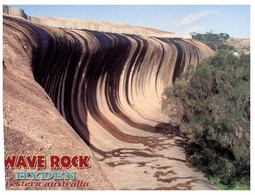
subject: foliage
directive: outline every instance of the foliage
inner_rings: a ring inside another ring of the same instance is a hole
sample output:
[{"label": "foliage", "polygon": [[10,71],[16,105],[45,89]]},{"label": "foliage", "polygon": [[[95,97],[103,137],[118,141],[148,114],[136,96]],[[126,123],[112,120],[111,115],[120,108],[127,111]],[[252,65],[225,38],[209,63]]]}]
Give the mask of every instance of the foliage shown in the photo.
[{"label": "foliage", "polygon": [[215,181],[219,182],[224,185],[232,186],[241,178],[245,178],[249,180],[250,168],[250,56],[243,54],[238,58],[231,53],[222,51],[221,52],[202,61],[196,69],[191,64],[188,68],[173,85],[165,89],[162,98],[162,110],[169,115],[170,122],[180,128],[180,132],[184,134],[189,138],[190,144],[189,148],[190,162],[201,170],[209,177],[213,177]]},{"label": "foliage", "polygon": [[210,32],[208,32],[204,34],[196,33],[191,33],[192,37],[192,38],[204,43],[214,50],[217,51],[221,50],[230,51],[234,51],[235,49],[235,48],[227,43],[227,40],[231,37],[228,34],[224,33],[220,33],[218,34]]}]

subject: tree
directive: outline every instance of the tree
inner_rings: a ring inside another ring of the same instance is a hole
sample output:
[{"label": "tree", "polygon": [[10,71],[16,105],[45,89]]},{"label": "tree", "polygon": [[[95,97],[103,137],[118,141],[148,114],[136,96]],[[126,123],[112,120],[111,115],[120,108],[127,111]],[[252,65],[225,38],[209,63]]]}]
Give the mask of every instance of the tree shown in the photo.
[{"label": "tree", "polygon": [[[239,57],[234,56],[232,53],[221,51],[221,52],[204,60],[199,64],[196,70],[193,65],[189,67],[173,85],[165,89],[162,98],[162,108],[169,116],[170,120],[175,126],[179,126],[180,132],[189,138],[190,145],[189,149],[190,157],[190,162],[201,170],[208,176],[216,177],[222,184],[232,185],[234,181],[240,178],[249,178],[250,162],[250,66],[249,55],[244,54]],[[175,105],[175,109],[170,105]]]},{"label": "tree", "polygon": [[217,51],[221,50],[234,51],[235,49],[234,47],[227,44],[227,40],[231,37],[226,33],[222,33],[216,34],[212,32],[208,32],[204,34],[196,33],[192,33],[192,38],[204,43],[214,50]]}]

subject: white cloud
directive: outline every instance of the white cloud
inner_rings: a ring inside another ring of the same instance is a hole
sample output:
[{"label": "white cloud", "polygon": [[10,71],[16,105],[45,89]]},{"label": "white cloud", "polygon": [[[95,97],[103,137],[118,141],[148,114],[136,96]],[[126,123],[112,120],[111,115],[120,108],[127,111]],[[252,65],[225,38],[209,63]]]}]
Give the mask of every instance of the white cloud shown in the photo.
[{"label": "white cloud", "polygon": [[181,27],[187,26],[195,23],[210,15],[213,15],[219,13],[216,11],[211,10],[207,10],[199,13],[193,14],[187,16],[181,20],[178,26]]}]

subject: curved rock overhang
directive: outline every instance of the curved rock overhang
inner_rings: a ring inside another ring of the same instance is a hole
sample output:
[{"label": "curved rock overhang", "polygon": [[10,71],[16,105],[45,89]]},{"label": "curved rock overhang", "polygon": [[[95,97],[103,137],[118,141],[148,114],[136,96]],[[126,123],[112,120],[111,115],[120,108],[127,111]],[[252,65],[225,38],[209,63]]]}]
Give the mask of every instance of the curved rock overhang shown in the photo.
[{"label": "curved rock overhang", "polygon": [[158,132],[158,128],[169,119],[162,113],[160,103],[161,95],[165,87],[172,84],[190,64],[197,65],[200,60],[214,53],[210,48],[199,42],[191,39],[152,37],[125,34],[109,33],[87,30],[53,28],[31,22],[20,18],[4,15],[4,39],[9,39],[18,32],[22,34],[25,44],[17,49],[15,44],[10,46],[15,54],[25,54],[26,67],[11,67],[4,61],[4,65],[15,74],[19,74],[16,69],[20,68],[27,77],[34,78],[45,90],[60,113],[85,142],[96,152],[101,160],[108,157],[121,148],[129,149],[134,147],[144,149],[153,148],[158,140],[150,135]]}]

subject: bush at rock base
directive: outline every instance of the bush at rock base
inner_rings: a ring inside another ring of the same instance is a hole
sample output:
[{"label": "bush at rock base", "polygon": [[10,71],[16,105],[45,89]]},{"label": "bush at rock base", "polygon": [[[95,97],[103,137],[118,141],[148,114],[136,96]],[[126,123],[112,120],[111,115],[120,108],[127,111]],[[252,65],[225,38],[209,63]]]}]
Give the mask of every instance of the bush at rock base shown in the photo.
[{"label": "bush at rock base", "polygon": [[164,92],[162,98],[162,109],[169,117],[171,124],[179,127],[181,133],[185,135],[189,140],[189,145],[188,150],[190,163],[203,172],[206,176],[215,178],[214,180],[230,187],[237,181],[242,180],[249,180],[250,174],[250,56],[243,54],[239,57],[234,56],[231,52],[221,51],[215,55],[201,61],[196,69],[191,64],[187,69],[176,81],[173,86],[167,87]]}]

